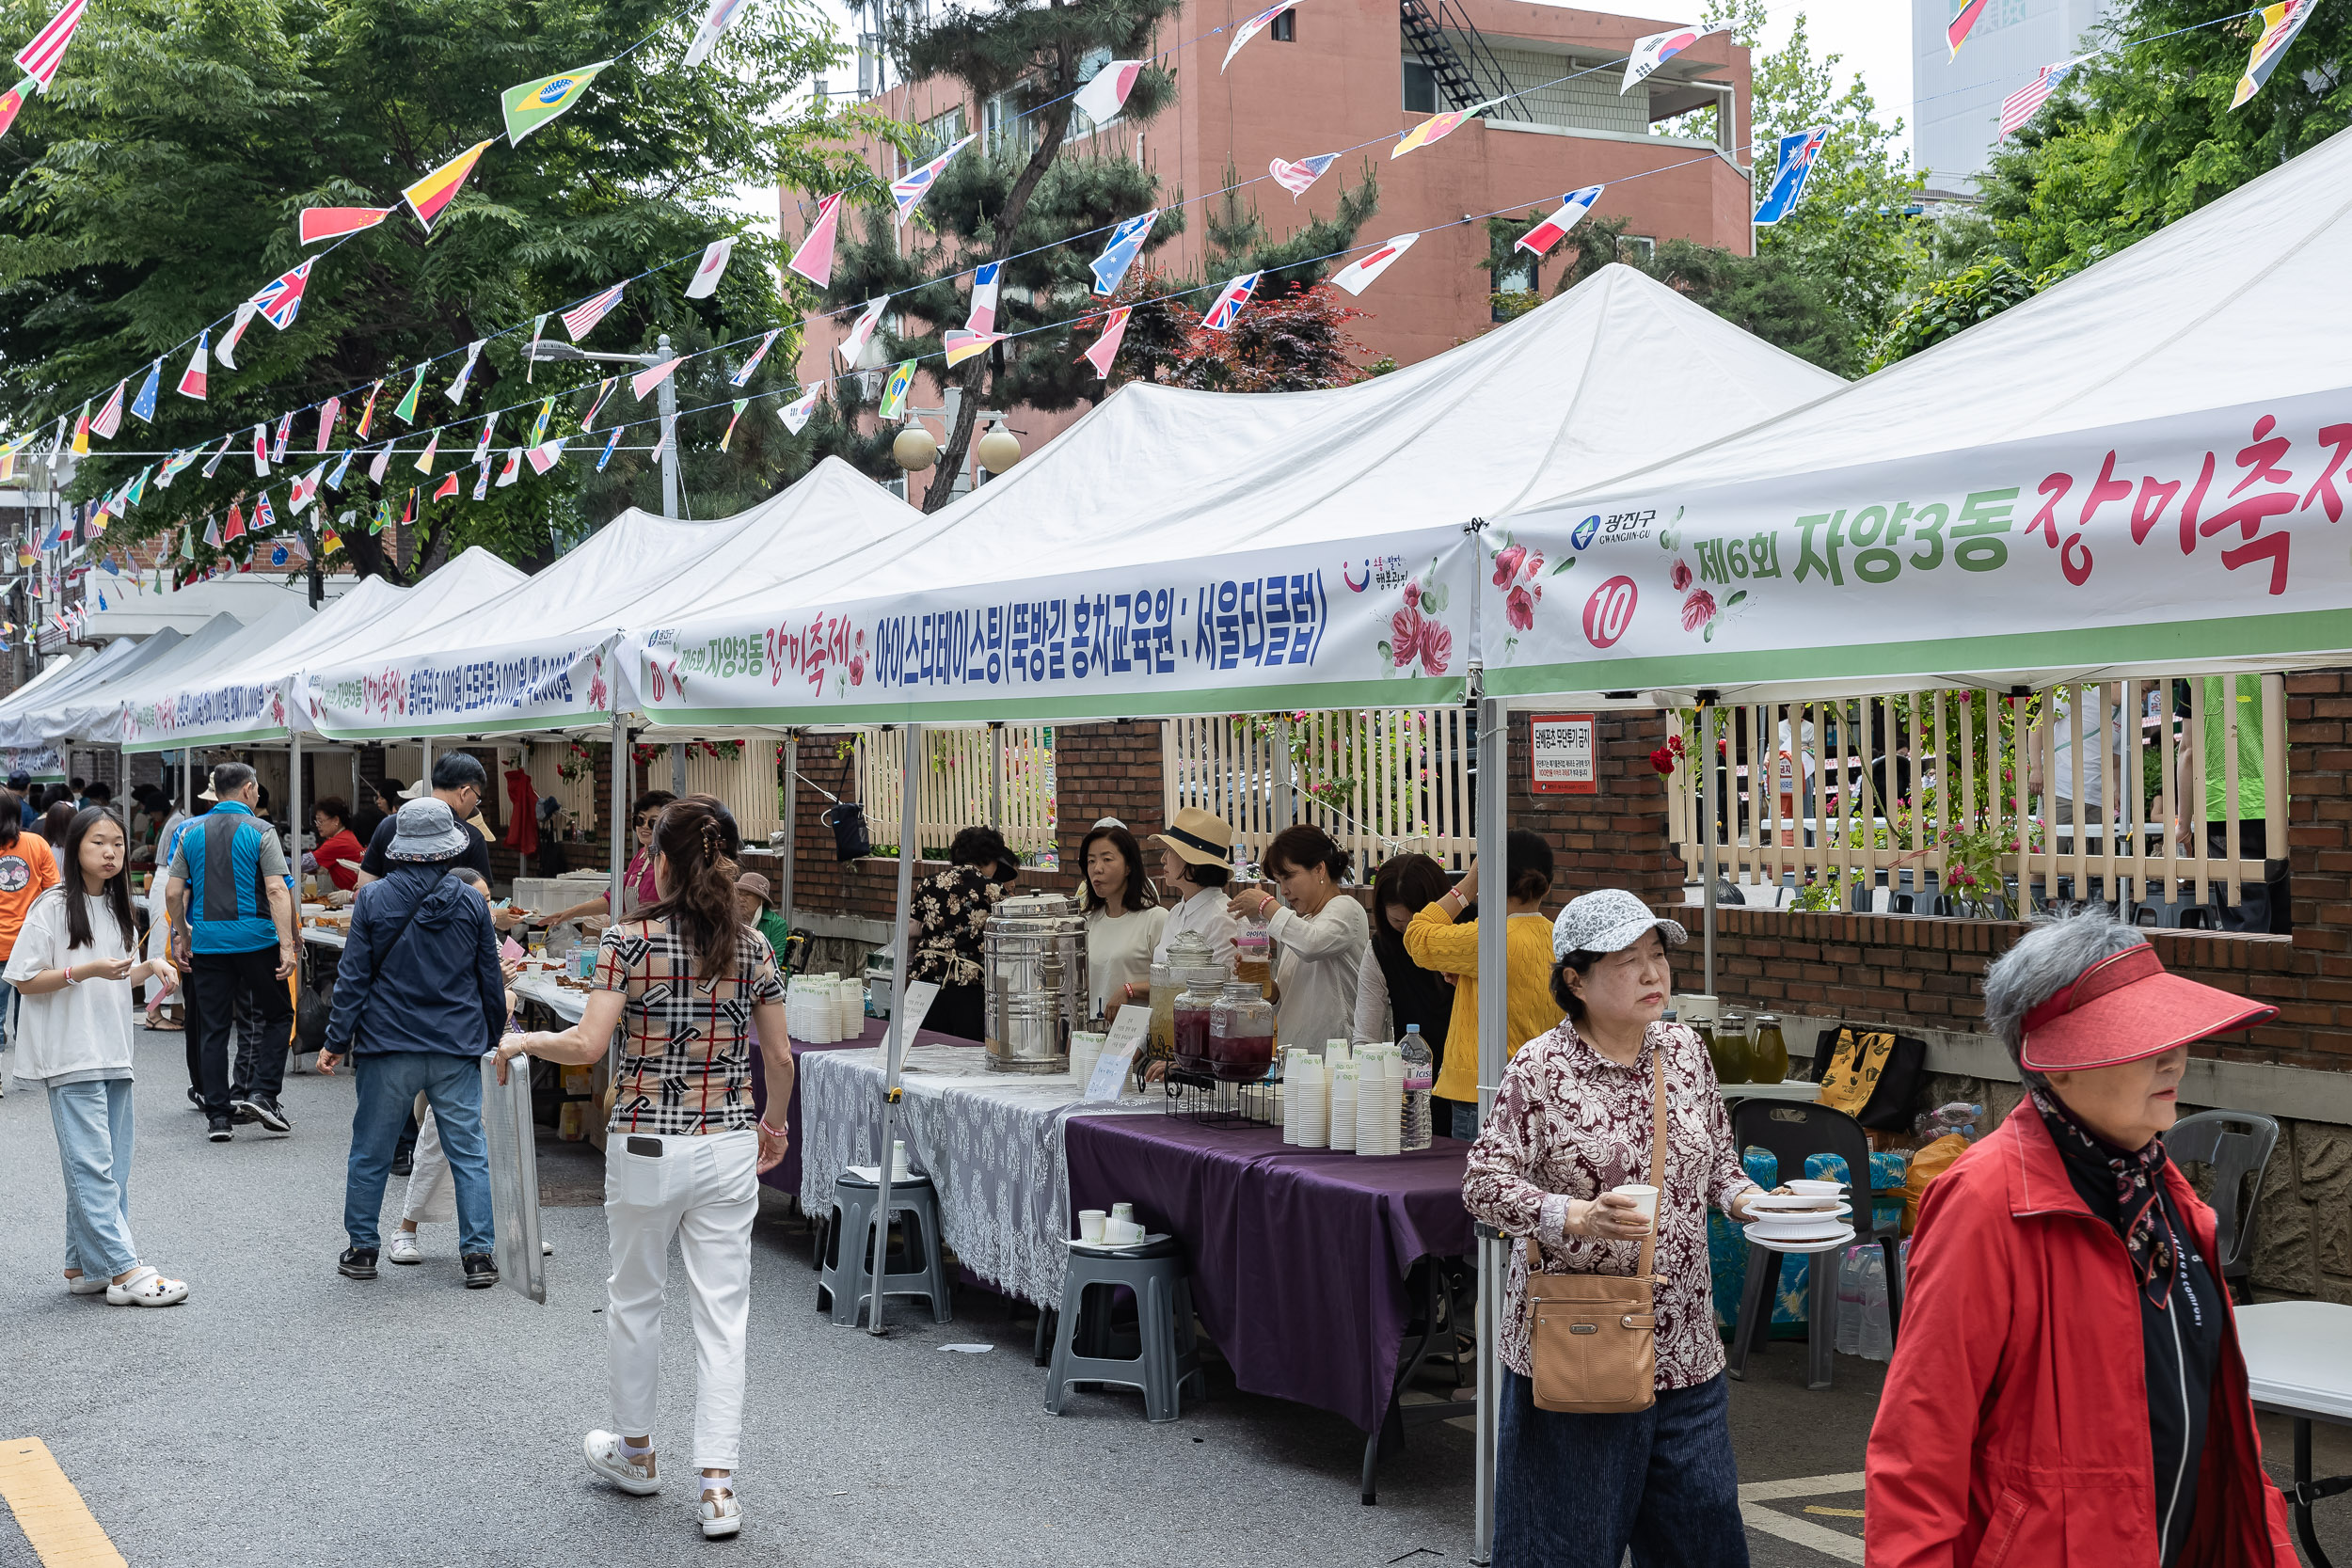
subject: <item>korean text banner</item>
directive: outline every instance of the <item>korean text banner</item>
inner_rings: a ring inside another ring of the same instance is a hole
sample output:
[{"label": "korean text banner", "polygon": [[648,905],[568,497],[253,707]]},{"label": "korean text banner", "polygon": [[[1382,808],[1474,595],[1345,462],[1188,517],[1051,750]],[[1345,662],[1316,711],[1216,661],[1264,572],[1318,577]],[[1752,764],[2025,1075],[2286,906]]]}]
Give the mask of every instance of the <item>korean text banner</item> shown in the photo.
[{"label": "korean text banner", "polygon": [[2331,392],[1823,472],[1730,482],[1690,493],[1599,492],[1499,518],[1482,536],[1482,592],[1487,595],[1486,684],[1497,694],[1746,687],[1773,682],[1878,684],[1903,677],[2180,667],[2198,660],[2305,660],[2352,648],[2351,393]]},{"label": "korean text banner", "polygon": [[660,724],[805,723],[1165,714],[1265,706],[1415,705],[1458,698],[1469,656],[1470,548],[1457,527],[1386,538],[1304,546],[964,589],[945,589],[705,618],[632,633],[622,662],[636,689],[629,705]]},{"label": "korean text banner", "polygon": [[573,727],[596,724],[612,711],[605,668],[612,633],[583,634],[541,644],[516,643],[480,652],[385,657],[365,668],[341,668],[306,676],[303,692],[318,731],[331,737],[350,739]]},{"label": "korean text banner", "polygon": [[119,741],[130,750],[151,750],[193,742],[280,736],[287,732],[286,682],[274,680],[224,683],[169,693],[142,696],[125,705]]}]

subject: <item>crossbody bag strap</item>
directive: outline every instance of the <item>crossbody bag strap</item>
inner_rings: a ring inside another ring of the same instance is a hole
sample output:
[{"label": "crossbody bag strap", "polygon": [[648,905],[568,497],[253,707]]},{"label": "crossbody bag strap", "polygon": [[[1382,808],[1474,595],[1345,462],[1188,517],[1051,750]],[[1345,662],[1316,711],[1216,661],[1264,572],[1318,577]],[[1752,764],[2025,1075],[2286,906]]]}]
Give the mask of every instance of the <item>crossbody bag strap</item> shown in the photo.
[{"label": "crossbody bag strap", "polygon": [[1652,1278],[1657,1230],[1664,1212],[1668,1149],[1666,1100],[1663,1071],[1663,1041],[1653,1044],[1653,1138],[1649,1184],[1658,1189],[1658,1211],[1649,1232],[1644,1239],[1635,1277]]}]

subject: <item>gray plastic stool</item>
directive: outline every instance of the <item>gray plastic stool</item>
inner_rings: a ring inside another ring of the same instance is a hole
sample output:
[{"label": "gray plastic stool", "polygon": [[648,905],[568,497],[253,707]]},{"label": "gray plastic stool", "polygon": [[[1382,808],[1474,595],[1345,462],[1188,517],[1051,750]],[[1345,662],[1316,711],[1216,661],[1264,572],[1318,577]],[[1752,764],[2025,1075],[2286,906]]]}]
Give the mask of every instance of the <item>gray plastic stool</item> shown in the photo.
[{"label": "gray plastic stool", "polygon": [[[873,1293],[871,1275],[877,1183],[845,1173],[836,1179],[834,1204],[826,1221],[820,1258],[818,1305],[836,1324],[855,1326]],[[918,1175],[892,1181],[891,1216],[900,1227],[900,1248],[885,1256],[882,1294],[927,1297],[938,1323],[951,1321],[949,1285],[941,1257],[936,1191],[928,1177]],[[842,1258],[844,1246],[852,1249],[852,1257]]]},{"label": "gray plastic stool", "polygon": [[[1165,1235],[1111,1252],[1072,1247],[1049,1370],[1047,1410],[1061,1415],[1065,1391],[1073,1383],[1100,1382],[1142,1389],[1148,1420],[1164,1423],[1179,1418],[1181,1390],[1190,1382],[1198,1398],[1206,1398],[1206,1378],[1200,1369],[1187,1274],[1180,1246]],[[1109,1320],[1111,1288],[1122,1285],[1134,1292],[1137,1309],[1136,1354],[1118,1356]]]}]

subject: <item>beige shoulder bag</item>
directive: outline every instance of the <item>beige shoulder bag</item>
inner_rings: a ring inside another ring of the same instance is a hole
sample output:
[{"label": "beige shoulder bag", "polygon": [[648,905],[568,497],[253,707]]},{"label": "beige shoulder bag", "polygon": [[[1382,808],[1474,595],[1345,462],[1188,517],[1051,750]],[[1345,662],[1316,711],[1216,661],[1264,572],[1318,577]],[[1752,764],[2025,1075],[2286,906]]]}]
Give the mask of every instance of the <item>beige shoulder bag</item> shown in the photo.
[{"label": "beige shoulder bag", "polygon": [[[1632,1276],[1541,1273],[1542,1256],[1534,1236],[1526,1237],[1534,1402],[1538,1408],[1558,1413],[1617,1414],[1641,1412],[1654,1404],[1656,1358],[1653,1266],[1657,1227],[1654,1223]],[[1667,1153],[1667,1126],[1661,1047],[1654,1045],[1653,1144],[1648,1184],[1659,1187],[1663,1209]]]}]

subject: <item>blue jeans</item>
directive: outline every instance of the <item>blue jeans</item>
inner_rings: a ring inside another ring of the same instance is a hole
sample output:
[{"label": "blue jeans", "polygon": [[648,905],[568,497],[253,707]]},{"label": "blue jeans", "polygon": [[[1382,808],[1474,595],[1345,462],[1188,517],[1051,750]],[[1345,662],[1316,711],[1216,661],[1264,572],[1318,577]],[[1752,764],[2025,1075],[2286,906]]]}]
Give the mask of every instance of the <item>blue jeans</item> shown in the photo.
[{"label": "blue jeans", "polygon": [[1636,1414],[1577,1416],[1536,1409],[1530,1379],[1505,1369],[1502,1392],[1492,1568],[1619,1568],[1629,1546],[1635,1568],[1745,1568],[1749,1562],[1728,1424],[1727,1379],[1723,1374],[1693,1387],[1660,1391],[1652,1408]]},{"label": "blue jeans", "polygon": [[91,1277],[110,1277],[129,1272],[139,1261],[128,1223],[128,1188],[134,1139],[133,1084],[129,1079],[75,1082],[48,1088],[48,1101],[63,1168],[66,1195],[66,1266]]},{"label": "blue jeans", "polygon": [[370,1251],[379,1246],[378,1224],[388,1175],[417,1093],[423,1092],[433,1112],[454,1187],[462,1254],[492,1252],[494,1232],[485,1141],[481,1113],[481,1063],[475,1056],[445,1052],[361,1053],[352,1058],[358,1095],[347,1171],[344,1226],[352,1247]]},{"label": "blue jeans", "polygon": [[1467,1142],[1475,1140],[1479,1132],[1479,1107],[1476,1099],[1466,1101],[1443,1101],[1437,1102],[1451,1113],[1451,1124],[1449,1130],[1454,1138]]}]

